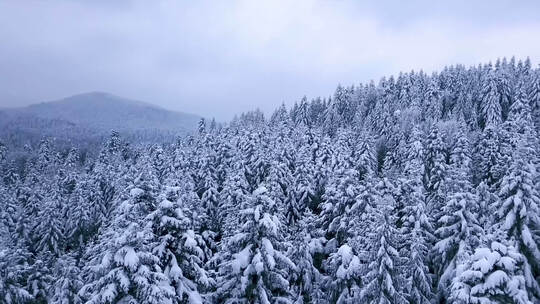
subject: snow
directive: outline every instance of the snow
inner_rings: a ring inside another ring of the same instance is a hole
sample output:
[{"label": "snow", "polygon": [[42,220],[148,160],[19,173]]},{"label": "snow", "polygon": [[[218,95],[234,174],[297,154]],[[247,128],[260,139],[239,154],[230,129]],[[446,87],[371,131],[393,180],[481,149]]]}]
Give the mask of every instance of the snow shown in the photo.
[{"label": "snow", "polygon": [[261,186],[259,187],[253,191],[253,195],[256,196],[254,197],[262,195],[268,192],[268,190],[265,186]]},{"label": "snow", "polygon": [[169,275],[173,280],[177,280],[183,277],[183,273],[181,269],[178,265],[177,262],[176,257],[172,256],[170,264],[171,264],[169,271]]},{"label": "snow", "polygon": [[261,255],[260,251],[257,251],[252,260],[252,264],[254,265],[255,270],[257,274],[261,274],[264,270],[264,262]]},{"label": "snow", "polygon": [[486,289],[494,289],[500,286],[504,283],[508,281],[509,279],[507,275],[504,271],[500,270],[496,270],[496,271],[492,273],[487,277],[485,282],[484,285]]},{"label": "snow", "polygon": [[232,262],[232,268],[234,273],[239,273],[241,269],[242,269],[246,268],[250,261],[251,251],[251,249],[252,245],[248,245],[241,251],[235,254],[234,255],[234,259]]},{"label": "snow", "polygon": [[112,283],[109,283],[102,292],[100,297],[103,302],[108,303],[113,301],[117,294],[117,291],[116,284]]},{"label": "snow", "polygon": [[203,301],[200,294],[199,293],[195,291],[192,291],[188,293],[188,297],[189,301],[190,304],[202,304],[203,302]]},{"label": "snow", "polygon": [[143,190],[139,188],[134,188],[130,190],[130,195],[132,198],[136,198],[142,195],[143,193],[144,195],[144,190]]},{"label": "snow", "polygon": [[338,249],[337,253],[341,258],[342,262],[347,264],[348,263],[352,260],[353,256],[352,250],[350,246],[346,244],[344,244]]},{"label": "snow", "polygon": [[513,271],[515,270],[516,262],[513,258],[506,256],[504,256],[500,258],[497,264],[501,265],[504,269],[511,271]]},{"label": "snow", "polygon": [[273,256],[274,254],[274,249],[272,243],[266,238],[262,238],[261,242],[267,254]]},{"label": "snow", "polygon": [[267,213],[265,213],[260,221],[261,226],[265,227],[269,233],[273,234],[271,235],[276,235],[279,229],[279,228],[276,223],[277,221]]},{"label": "snow", "polygon": [[[164,200],[160,203],[159,207],[163,209],[169,209],[173,207],[173,203],[168,200]],[[139,193],[135,195],[132,194],[132,196],[136,197],[142,194],[143,193]],[[133,194],[133,191],[134,189],[131,190]]]},{"label": "snow", "polygon": [[197,248],[198,246],[197,242],[195,239],[194,231],[190,230],[185,233],[184,234],[185,241],[184,244],[186,247],[193,250]]},{"label": "snow", "polygon": [[139,258],[134,249],[130,247],[128,247],[124,249],[126,253],[124,257],[123,264],[124,265],[129,268],[133,271],[138,267],[139,263]]},{"label": "snow", "polygon": [[473,259],[477,260],[473,263],[473,268],[478,269],[484,273],[486,273],[491,269],[492,269],[494,265],[500,258],[500,257],[499,253],[495,252],[491,252],[488,248],[482,248],[478,250],[477,251],[477,252],[473,258]]}]

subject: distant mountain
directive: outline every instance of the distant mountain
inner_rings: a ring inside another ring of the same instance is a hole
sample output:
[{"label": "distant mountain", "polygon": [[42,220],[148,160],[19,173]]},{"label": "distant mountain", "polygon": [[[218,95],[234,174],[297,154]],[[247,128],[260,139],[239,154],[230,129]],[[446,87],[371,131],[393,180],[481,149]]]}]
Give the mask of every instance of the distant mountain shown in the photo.
[{"label": "distant mountain", "polygon": [[140,101],[132,100],[101,92],[93,92],[73,96],[58,100],[32,105],[18,110],[24,113],[31,114],[40,118],[53,119],[58,119],[72,122],[78,125],[108,131],[112,129],[121,130],[142,130],[150,129],[171,131],[188,132],[195,130],[196,125],[200,117],[195,115],[184,113],[171,111],[146,103]]},{"label": "distant mountain", "polygon": [[154,136],[157,141],[181,135],[185,135],[194,131],[201,116],[179,112],[171,111],[140,101],[132,100],[101,92],[93,92],[73,96],[58,100],[41,103],[19,108],[0,109],[0,137],[12,142],[15,140],[23,142],[29,140],[34,142],[39,138],[46,136],[68,141],[89,139],[98,140],[109,134],[111,130],[116,130],[128,137],[134,137],[139,141],[154,141]]}]

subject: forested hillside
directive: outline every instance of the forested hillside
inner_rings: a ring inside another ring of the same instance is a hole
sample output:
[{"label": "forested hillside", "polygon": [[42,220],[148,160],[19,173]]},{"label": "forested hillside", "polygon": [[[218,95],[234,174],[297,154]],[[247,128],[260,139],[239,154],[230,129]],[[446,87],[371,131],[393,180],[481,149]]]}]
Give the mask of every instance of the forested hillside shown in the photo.
[{"label": "forested hillside", "polygon": [[0,140],[11,147],[11,152],[22,152],[26,146],[37,147],[42,138],[53,138],[58,150],[69,150],[70,146],[75,146],[83,153],[98,154],[100,143],[108,136],[111,130],[118,131],[128,142],[143,143],[169,143],[179,136],[184,136],[195,132],[199,116],[180,112],[171,111],[136,100],[132,100],[101,92],[91,92],[76,95],[57,100],[39,103],[25,107],[0,109]]},{"label": "forested hillside", "polygon": [[[291,110],[282,105],[268,118],[258,111],[242,114],[223,127],[200,121],[198,135],[179,139],[175,144],[127,145],[116,131],[104,142],[98,158],[81,158],[76,146],[67,153],[59,153],[46,137],[23,164],[2,156],[0,191],[0,303],[463,303],[540,303],[540,177],[539,173],[540,71],[527,60],[516,62],[512,59],[475,67],[452,66],[430,76],[417,71],[351,87],[338,87],[332,97],[298,101]],[[8,155],[9,145],[1,145],[0,156]]]}]

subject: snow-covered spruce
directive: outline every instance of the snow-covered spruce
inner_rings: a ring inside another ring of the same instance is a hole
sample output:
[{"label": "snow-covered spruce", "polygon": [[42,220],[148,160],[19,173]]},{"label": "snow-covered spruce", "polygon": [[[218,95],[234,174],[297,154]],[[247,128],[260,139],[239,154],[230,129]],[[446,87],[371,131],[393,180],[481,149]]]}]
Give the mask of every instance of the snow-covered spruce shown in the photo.
[{"label": "snow-covered spruce", "polygon": [[285,254],[283,241],[281,237],[281,224],[277,216],[275,203],[268,198],[266,188],[261,186],[254,191],[249,199],[243,203],[243,207],[240,213],[242,225],[238,233],[230,237],[227,241],[227,256],[220,267],[218,288],[214,300],[217,303],[292,303],[288,278],[289,271],[295,271],[296,267],[293,263]]}]

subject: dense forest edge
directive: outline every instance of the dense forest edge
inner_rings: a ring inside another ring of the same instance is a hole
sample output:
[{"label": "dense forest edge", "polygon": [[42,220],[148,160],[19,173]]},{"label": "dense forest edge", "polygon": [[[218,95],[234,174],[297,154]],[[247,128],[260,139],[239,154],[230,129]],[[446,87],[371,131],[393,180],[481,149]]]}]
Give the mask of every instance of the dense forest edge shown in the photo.
[{"label": "dense forest edge", "polygon": [[78,147],[56,146],[53,139],[45,136],[38,146],[13,147],[0,142],[0,303],[412,303],[540,303],[540,68],[532,66],[529,59],[517,61],[513,58],[471,67],[452,65],[437,73],[409,72],[365,84],[337,88],[332,97],[302,99],[289,109],[281,104],[269,118],[259,110],[241,114],[225,125],[200,119],[197,135],[179,137],[173,142],[145,144],[127,140],[114,130],[100,145],[97,153],[81,153]]}]

